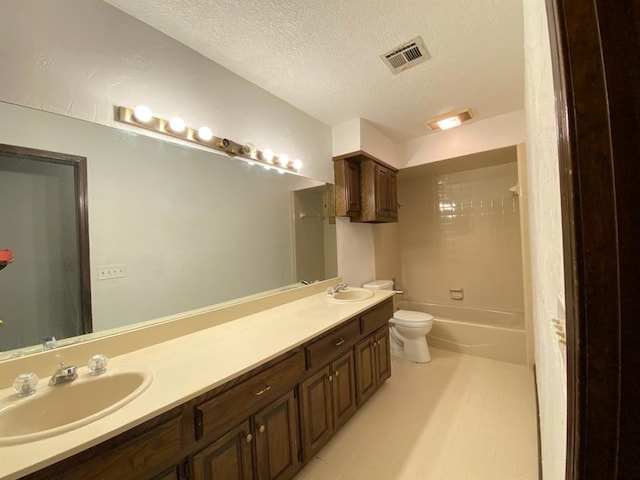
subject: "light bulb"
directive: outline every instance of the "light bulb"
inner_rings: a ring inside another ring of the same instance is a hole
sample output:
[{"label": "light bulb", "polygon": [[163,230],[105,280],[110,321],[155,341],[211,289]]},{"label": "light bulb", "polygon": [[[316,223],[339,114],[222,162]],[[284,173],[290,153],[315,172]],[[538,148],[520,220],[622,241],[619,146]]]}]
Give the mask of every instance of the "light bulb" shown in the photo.
[{"label": "light bulb", "polygon": [[270,149],[266,149],[264,150],[263,150],[261,155],[263,160],[267,161],[265,162],[271,163],[273,162],[274,154],[272,150]]},{"label": "light bulb", "polygon": [[134,116],[137,121],[143,123],[149,122],[153,116],[152,112],[150,108],[144,105],[137,105],[134,110]]},{"label": "light bulb", "polygon": [[454,117],[450,117],[440,120],[436,122],[438,126],[441,130],[445,130],[453,128],[460,126],[462,122],[461,121],[459,117],[455,116]]},{"label": "light bulb", "polygon": [[182,133],[185,129],[185,123],[181,118],[177,117],[174,117],[170,119],[169,124],[169,128],[175,133]]},{"label": "light bulb", "polygon": [[303,162],[299,159],[295,159],[297,160],[294,160],[292,165],[295,170],[300,170],[303,166]]},{"label": "light bulb", "polygon": [[198,139],[202,140],[203,141],[209,141],[212,139],[213,135],[211,129],[205,126],[198,128],[197,135]]},{"label": "light bulb", "polygon": [[283,154],[278,157],[278,161],[281,166],[286,167],[288,166],[289,162],[289,157],[285,154]]}]

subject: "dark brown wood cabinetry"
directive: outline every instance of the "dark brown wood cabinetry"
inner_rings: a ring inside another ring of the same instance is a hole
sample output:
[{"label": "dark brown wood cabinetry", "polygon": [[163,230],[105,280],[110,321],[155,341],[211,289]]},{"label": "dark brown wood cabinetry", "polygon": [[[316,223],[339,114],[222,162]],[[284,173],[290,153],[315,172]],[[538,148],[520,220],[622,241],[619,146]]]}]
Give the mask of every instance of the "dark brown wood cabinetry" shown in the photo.
[{"label": "dark brown wood cabinetry", "polygon": [[252,445],[253,437],[248,419],[209,445],[205,449],[193,456],[192,461],[193,480],[205,480],[222,478],[228,480],[253,480],[254,475],[252,455]]},{"label": "dark brown wood cabinetry", "polygon": [[258,480],[285,480],[293,477],[297,473],[301,461],[298,444],[299,431],[298,424],[298,403],[293,391],[290,392],[254,415],[254,419],[256,439],[256,467]]},{"label": "dark brown wood cabinetry", "polygon": [[[133,480],[155,478],[159,473],[161,478],[172,473],[177,476],[177,471],[181,462],[180,453],[182,441],[180,417],[165,420],[165,414],[142,425],[58,463],[22,478],[33,480],[81,480],[86,479],[119,480],[124,478]],[[168,415],[175,417],[175,412]]]},{"label": "dark brown wood cabinetry", "polygon": [[310,458],[327,442],[334,432],[342,426],[356,412],[355,364],[352,347],[329,364],[301,383],[301,405],[302,433],[305,458]]},{"label": "dark brown wood cabinetry", "polygon": [[334,167],[336,206],[336,216],[349,216],[352,221],[372,223],[394,222],[398,219],[397,190],[397,170],[381,161],[362,151],[358,151],[334,158]]},{"label": "dark brown wood cabinetry", "polygon": [[55,480],[114,479],[145,480],[287,480],[294,477],[302,467],[356,411],[359,405],[373,393],[390,375],[389,347],[387,321],[392,315],[392,299],[382,303],[296,348],[219,387],[113,438],[24,478]]},{"label": "dark brown wood cabinetry", "polygon": [[355,346],[356,358],[356,368],[358,373],[357,380],[357,393],[358,405],[362,405],[391,374],[389,340],[387,327],[383,326],[372,334],[361,341]]},{"label": "dark brown wood cabinetry", "polygon": [[347,216],[355,218],[359,216],[361,211],[360,186],[360,164],[358,160],[348,158],[334,159],[334,173],[335,185],[339,187],[335,190],[336,194],[335,207],[337,216]]}]

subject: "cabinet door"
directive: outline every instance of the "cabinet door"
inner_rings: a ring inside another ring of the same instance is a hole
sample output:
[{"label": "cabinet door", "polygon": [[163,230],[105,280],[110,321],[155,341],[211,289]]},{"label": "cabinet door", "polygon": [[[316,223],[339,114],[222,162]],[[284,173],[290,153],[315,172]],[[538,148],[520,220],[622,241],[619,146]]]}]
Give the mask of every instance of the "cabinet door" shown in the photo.
[{"label": "cabinet door", "polygon": [[397,188],[397,174],[389,169],[388,174],[388,214],[389,218],[394,220],[398,218]]},{"label": "cabinet door", "polygon": [[389,217],[389,205],[388,170],[384,167],[376,164],[374,167],[375,194],[375,215],[376,219],[385,218]]},{"label": "cabinet door", "polygon": [[375,352],[376,374],[376,383],[378,386],[391,376],[390,348],[389,341],[389,332],[387,327],[382,327],[375,332],[373,336]]},{"label": "cabinet door", "polygon": [[330,364],[333,379],[332,383],[333,405],[333,422],[335,431],[341,427],[355,412],[357,408],[356,399],[355,370],[355,362],[352,348]]},{"label": "cabinet door", "polygon": [[253,436],[250,432],[250,425],[248,420],[236,427],[193,457],[193,479],[198,480],[253,480],[252,456],[251,445],[253,441]]},{"label": "cabinet door", "polygon": [[348,215],[353,216],[359,214],[361,210],[360,189],[360,174],[359,163],[355,161],[346,161],[346,177],[347,195]]},{"label": "cabinet door", "polygon": [[369,336],[357,344],[355,349],[356,359],[356,375],[357,395],[358,405],[362,405],[374,392],[376,388],[376,376],[375,369],[376,365],[375,358],[375,352],[373,340],[373,336]]},{"label": "cabinet door", "polygon": [[359,162],[354,159],[341,159],[334,161],[335,195],[335,207],[337,216],[359,216],[361,209],[360,172]]},{"label": "cabinet door", "polygon": [[305,458],[311,458],[326,442],[330,437],[333,431],[332,399],[331,392],[330,371],[329,366],[327,366],[308,379],[301,383],[300,389],[301,407],[301,416],[303,425],[302,434]]},{"label": "cabinet door", "polygon": [[297,402],[292,390],[290,392],[254,415],[256,438],[256,467],[258,480],[285,480],[293,477],[299,469],[298,426],[298,413]]}]

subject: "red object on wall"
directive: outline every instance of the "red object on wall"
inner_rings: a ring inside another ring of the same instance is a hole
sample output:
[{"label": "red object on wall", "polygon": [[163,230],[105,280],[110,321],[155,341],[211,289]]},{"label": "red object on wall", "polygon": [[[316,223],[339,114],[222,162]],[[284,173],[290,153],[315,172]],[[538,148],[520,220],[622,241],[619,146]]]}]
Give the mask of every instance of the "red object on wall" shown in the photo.
[{"label": "red object on wall", "polygon": [[12,251],[10,250],[0,250],[0,270],[5,267],[14,260]]}]

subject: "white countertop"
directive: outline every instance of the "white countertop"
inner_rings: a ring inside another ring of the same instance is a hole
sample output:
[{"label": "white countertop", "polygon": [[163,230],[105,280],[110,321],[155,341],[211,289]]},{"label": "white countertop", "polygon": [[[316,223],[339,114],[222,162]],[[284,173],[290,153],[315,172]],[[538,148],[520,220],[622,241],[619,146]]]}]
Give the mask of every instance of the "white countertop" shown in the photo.
[{"label": "white countertop", "polygon": [[[110,359],[109,368],[145,366],[152,371],[154,379],[148,389],[130,403],[115,412],[82,427],[51,437],[27,443],[0,447],[0,480],[15,479],[45,467],[117,435],[218,386],[264,363],[326,331],[352,317],[393,296],[393,291],[374,291],[374,296],[367,300],[337,304],[326,301],[326,293],[316,294],[203,330],[121,355]],[[15,395],[13,388],[0,390],[0,399]],[[46,388],[47,378],[39,382],[39,388]],[[83,375],[88,368],[84,367],[78,372]]]}]

